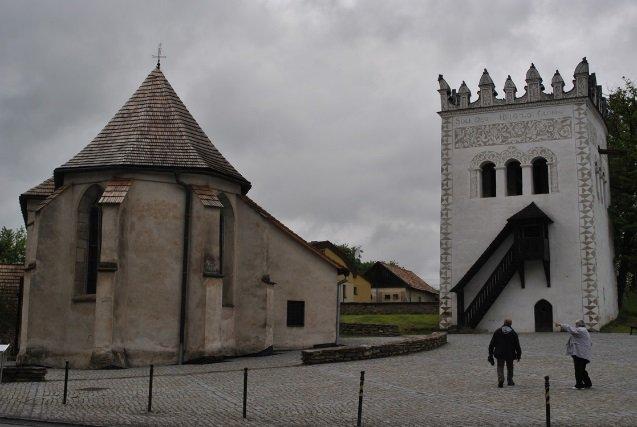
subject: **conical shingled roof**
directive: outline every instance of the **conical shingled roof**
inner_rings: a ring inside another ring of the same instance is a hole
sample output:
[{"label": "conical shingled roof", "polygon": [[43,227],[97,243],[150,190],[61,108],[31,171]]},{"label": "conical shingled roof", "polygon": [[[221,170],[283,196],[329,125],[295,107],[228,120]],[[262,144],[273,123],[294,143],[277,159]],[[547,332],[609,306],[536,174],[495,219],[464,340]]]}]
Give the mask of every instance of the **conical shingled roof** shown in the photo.
[{"label": "conical shingled roof", "polygon": [[67,171],[115,168],[130,168],[184,170],[221,176],[241,184],[243,193],[247,193],[251,185],[220,153],[200,127],[175,92],[159,68],[155,68],[132,96],[110,121],[91,143],[70,160],[55,170],[56,184],[60,175]]}]

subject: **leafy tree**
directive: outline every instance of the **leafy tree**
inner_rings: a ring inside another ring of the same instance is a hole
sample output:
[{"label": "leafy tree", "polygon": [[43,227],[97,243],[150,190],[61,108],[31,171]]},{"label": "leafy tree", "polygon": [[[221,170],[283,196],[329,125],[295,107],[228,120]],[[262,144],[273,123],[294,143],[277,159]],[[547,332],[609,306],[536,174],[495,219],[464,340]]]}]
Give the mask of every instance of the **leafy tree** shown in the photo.
[{"label": "leafy tree", "polygon": [[364,251],[360,245],[356,245],[345,243],[343,244],[336,245],[339,249],[347,262],[353,269],[352,274],[355,275],[361,274],[368,270],[376,261],[362,261],[362,255]]},{"label": "leafy tree", "polygon": [[637,101],[637,89],[631,80],[624,78],[624,87],[619,87],[608,96],[609,112],[607,119],[609,149],[614,150],[616,155],[609,155],[610,173],[611,200],[610,213],[613,224],[615,255],[615,265],[617,273],[619,305],[622,305],[624,295],[627,290],[635,287],[637,275]]},{"label": "leafy tree", "polygon": [[0,232],[0,263],[17,264],[23,264],[25,259],[26,241],[26,233],[23,227],[14,230],[3,226]]}]

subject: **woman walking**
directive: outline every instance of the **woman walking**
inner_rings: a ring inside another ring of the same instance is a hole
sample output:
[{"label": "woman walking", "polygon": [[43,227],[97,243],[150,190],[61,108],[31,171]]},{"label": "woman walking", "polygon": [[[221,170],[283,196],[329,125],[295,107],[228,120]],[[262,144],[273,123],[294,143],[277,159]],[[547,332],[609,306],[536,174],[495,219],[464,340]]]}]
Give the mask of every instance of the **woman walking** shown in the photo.
[{"label": "woman walking", "polygon": [[592,388],[592,383],[585,366],[590,363],[592,342],[588,331],[583,320],[579,320],[575,323],[575,327],[565,324],[555,323],[561,330],[571,333],[567,345],[567,355],[572,356],[574,363],[575,375],[576,383],[573,389],[577,389]]}]

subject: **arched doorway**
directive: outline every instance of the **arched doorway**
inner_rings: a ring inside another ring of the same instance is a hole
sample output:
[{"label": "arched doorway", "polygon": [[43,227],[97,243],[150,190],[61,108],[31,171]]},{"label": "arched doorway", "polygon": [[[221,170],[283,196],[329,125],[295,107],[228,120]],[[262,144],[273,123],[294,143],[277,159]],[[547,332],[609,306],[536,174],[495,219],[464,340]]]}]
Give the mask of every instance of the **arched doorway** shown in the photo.
[{"label": "arched doorway", "polygon": [[536,303],[534,308],[535,322],[535,332],[553,332],[553,320],[552,305],[546,300],[542,299]]}]

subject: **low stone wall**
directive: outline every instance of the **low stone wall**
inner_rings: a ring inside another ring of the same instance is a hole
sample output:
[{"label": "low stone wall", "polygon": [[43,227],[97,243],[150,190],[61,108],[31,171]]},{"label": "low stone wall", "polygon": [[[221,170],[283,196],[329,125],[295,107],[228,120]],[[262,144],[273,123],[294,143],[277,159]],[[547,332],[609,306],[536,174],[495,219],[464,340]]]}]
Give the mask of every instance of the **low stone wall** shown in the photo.
[{"label": "low stone wall", "polygon": [[436,332],[426,337],[408,338],[397,342],[368,346],[364,345],[360,346],[354,346],[338,347],[326,349],[306,350],[302,352],[302,360],[304,364],[316,364],[342,362],[367,359],[388,357],[417,352],[435,349],[443,345],[447,342],[447,334],[443,332]]},{"label": "low stone wall", "polygon": [[387,303],[341,303],[340,308],[342,314],[349,314],[353,315],[358,314],[437,314],[439,311],[439,302],[389,302]]},{"label": "low stone wall", "polygon": [[400,336],[400,331],[398,325],[388,324],[374,324],[352,323],[340,323],[340,333],[344,335],[367,336]]},{"label": "low stone wall", "polygon": [[45,381],[45,377],[47,372],[47,368],[32,366],[27,367],[5,366],[3,370],[2,381],[3,383],[16,382],[38,382]]}]

